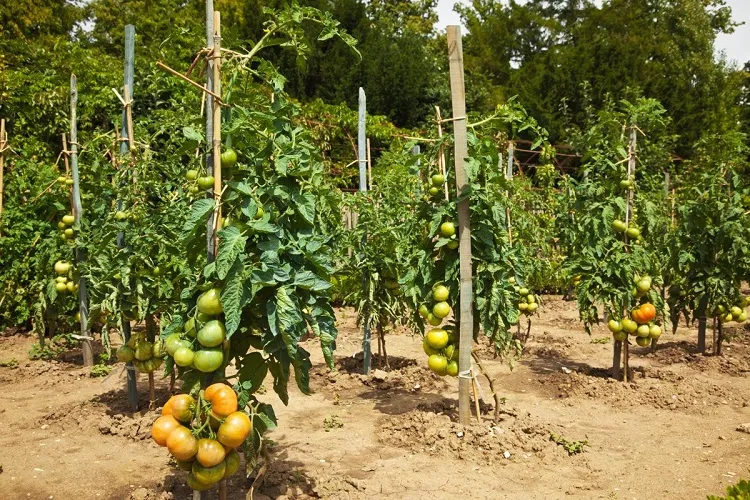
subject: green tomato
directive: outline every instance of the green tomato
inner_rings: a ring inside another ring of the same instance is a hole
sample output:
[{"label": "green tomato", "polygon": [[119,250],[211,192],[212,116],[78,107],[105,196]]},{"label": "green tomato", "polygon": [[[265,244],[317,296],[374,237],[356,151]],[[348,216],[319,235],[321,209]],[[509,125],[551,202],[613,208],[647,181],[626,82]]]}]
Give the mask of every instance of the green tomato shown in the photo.
[{"label": "green tomato", "polygon": [[127,219],[128,218],[128,214],[126,212],[122,211],[117,211],[115,214],[115,219],[118,221],[123,221]]},{"label": "green tomato", "polygon": [[195,368],[204,373],[209,373],[218,369],[223,364],[223,353],[221,348],[217,347],[198,350],[195,354],[195,357],[193,361]]},{"label": "green tomato", "polygon": [[439,285],[433,289],[433,300],[436,302],[440,302],[447,301],[449,297],[449,292],[448,288],[442,285]]},{"label": "green tomato", "polygon": [[446,374],[453,377],[457,377],[459,371],[458,364],[456,360],[453,360],[448,363],[446,367]]},{"label": "green tomato", "polygon": [[186,172],[185,176],[188,181],[195,181],[198,177],[199,174],[197,170],[193,169],[191,169]]},{"label": "green tomato", "polygon": [[187,347],[181,346],[175,351],[173,356],[175,363],[179,366],[183,367],[187,367],[192,365],[195,359],[195,353],[191,349]]},{"label": "green tomato", "polygon": [[68,226],[74,223],[75,221],[75,217],[72,215],[64,215],[62,218],[62,222]]},{"label": "green tomato", "polygon": [[200,344],[205,347],[214,347],[220,345],[226,337],[226,329],[224,323],[218,320],[210,320],[197,332],[197,339]]},{"label": "green tomato", "polygon": [[454,240],[452,240],[446,245],[448,249],[453,250],[457,249],[459,246],[459,242]]},{"label": "green tomato", "polygon": [[222,168],[230,168],[235,165],[238,159],[237,154],[234,150],[230,148],[221,153],[220,157],[221,163]]},{"label": "green tomato", "polygon": [[450,314],[451,310],[450,306],[447,302],[443,301],[444,302],[439,302],[434,305],[432,310],[432,314],[436,317],[441,319],[444,318]]},{"label": "green tomato", "polygon": [[638,239],[640,236],[640,230],[635,227],[631,227],[627,229],[626,233],[629,239]]},{"label": "green tomato", "polygon": [[431,180],[434,187],[439,187],[443,185],[445,181],[445,177],[441,174],[436,174],[431,177]]},{"label": "green tomato", "polygon": [[456,231],[454,224],[451,222],[445,222],[441,224],[440,228],[440,232],[442,236],[448,238],[454,235],[455,235]]},{"label": "green tomato", "polygon": [[421,304],[419,308],[419,314],[425,319],[427,319],[430,313],[429,309],[425,304]]},{"label": "green tomato", "polygon": [[217,288],[212,288],[200,295],[197,302],[198,311],[206,315],[215,316],[223,312],[223,308],[220,301],[221,290]]},{"label": "green tomato", "polygon": [[439,354],[434,354],[428,357],[428,367],[434,372],[439,375],[444,376],[447,372],[448,360],[443,356]]},{"label": "green tomato", "polygon": [[144,361],[152,357],[153,345],[151,342],[145,341],[137,343],[135,350],[135,357],[137,360]]},{"label": "green tomato", "polygon": [[133,360],[135,356],[135,351],[130,347],[126,345],[122,345],[116,352],[116,356],[119,361],[124,362],[129,362]]},{"label": "green tomato", "polygon": [[206,190],[210,189],[214,187],[214,177],[212,176],[204,176],[198,178],[197,181],[198,188],[201,190]]},{"label": "green tomato", "polygon": [[220,462],[218,465],[211,467],[204,467],[197,460],[193,463],[191,475],[200,483],[206,485],[212,485],[214,484],[223,478],[226,470],[226,465],[224,461]]},{"label": "green tomato", "polygon": [[612,229],[616,232],[622,233],[627,231],[628,228],[626,223],[623,221],[619,220],[615,220],[612,224]]}]

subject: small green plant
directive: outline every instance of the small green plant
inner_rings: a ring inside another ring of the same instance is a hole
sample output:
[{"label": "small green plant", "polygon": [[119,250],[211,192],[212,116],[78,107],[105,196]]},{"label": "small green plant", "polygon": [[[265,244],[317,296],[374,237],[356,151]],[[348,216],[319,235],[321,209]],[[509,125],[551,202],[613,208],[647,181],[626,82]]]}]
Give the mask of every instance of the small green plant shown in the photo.
[{"label": "small green plant", "polygon": [[728,486],[726,492],[726,496],[720,497],[708,495],[707,500],[750,500],[750,482],[746,480],[740,480],[738,484]]},{"label": "small green plant", "polygon": [[42,346],[39,344],[34,344],[28,353],[31,360],[51,360],[57,358],[60,354],[76,345],[77,343],[70,334],[60,334],[53,337]]},{"label": "small green plant", "polygon": [[561,446],[571,455],[582,453],[585,451],[584,447],[588,445],[588,440],[583,440],[571,441],[560,435],[550,432],[550,440]]},{"label": "small green plant", "polygon": [[590,342],[590,343],[597,344],[606,344],[610,342],[611,338],[612,337],[606,336],[608,337],[592,338]]},{"label": "small green plant", "polygon": [[104,353],[99,355],[99,362],[92,366],[90,374],[93,377],[104,377],[108,375],[112,370],[112,366],[107,363],[111,357],[109,353]]},{"label": "small green plant", "polygon": [[329,432],[333,429],[342,428],[344,424],[340,421],[338,416],[334,414],[324,420],[324,424],[323,422],[325,432]]},{"label": "small green plant", "polygon": [[14,369],[18,367],[18,360],[14,358],[4,361],[0,361],[0,367],[5,367],[9,368]]}]

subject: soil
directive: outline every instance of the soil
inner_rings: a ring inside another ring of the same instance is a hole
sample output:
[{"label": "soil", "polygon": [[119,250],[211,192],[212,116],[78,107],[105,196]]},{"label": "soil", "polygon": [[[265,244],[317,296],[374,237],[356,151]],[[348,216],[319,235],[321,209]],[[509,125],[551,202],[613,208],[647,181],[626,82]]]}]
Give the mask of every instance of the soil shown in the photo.
[{"label": "soil", "polygon": [[[340,333],[333,374],[325,366],[314,339],[305,342],[313,360],[310,397],[290,386],[290,404],[286,408],[270,391],[259,398],[274,404],[280,427],[268,435],[271,461],[253,498],[286,500],[291,498],[358,499],[382,498],[419,499],[441,496],[461,496],[474,499],[546,499],[569,498],[672,499],[705,498],[750,475],[750,330],[736,327],[722,357],[696,354],[697,332],[681,323],[675,334],[664,333],[655,352],[631,346],[632,381],[625,383],[609,378],[613,344],[606,328],[595,328],[589,337],[578,320],[575,304],[549,295],[534,320],[524,355],[511,369],[485,346],[477,347],[483,366],[495,380],[501,407],[496,409],[485,377],[479,376],[482,420],[463,427],[457,423],[457,379],[434,376],[427,368],[420,340],[399,329],[387,334],[388,365],[375,353],[371,375],[362,375],[361,337],[352,309],[337,309]],[[169,380],[156,377],[156,402],[150,410],[146,376],[139,376],[140,411],[132,413],[126,402],[124,369],[118,364],[103,378],[92,377],[74,350],[50,361],[30,360],[28,352],[36,340],[17,330],[0,335],[0,384],[4,396],[0,401],[0,498],[54,498],[160,500],[192,498],[183,473],[170,466],[168,453],[150,440],[150,426],[168,395]],[[246,499],[254,478],[235,475],[228,485],[228,499]],[[202,494],[202,500],[218,498],[216,490]]]}]

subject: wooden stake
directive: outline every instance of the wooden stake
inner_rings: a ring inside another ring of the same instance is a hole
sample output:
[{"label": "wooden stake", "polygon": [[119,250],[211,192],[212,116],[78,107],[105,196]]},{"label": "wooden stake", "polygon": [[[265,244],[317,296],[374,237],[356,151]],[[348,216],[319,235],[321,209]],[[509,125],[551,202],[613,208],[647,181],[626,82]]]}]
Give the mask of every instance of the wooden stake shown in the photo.
[{"label": "wooden stake", "polygon": [[[358,139],[357,150],[359,173],[359,188],[360,192],[367,192],[367,170],[366,137],[366,95],[364,89],[359,87],[358,133]],[[369,375],[371,367],[371,329],[369,312],[365,311],[363,326],[363,374]],[[362,289],[365,290],[369,287],[367,274],[363,273],[362,280]],[[366,235],[362,242],[362,246],[366,244]]]},{"label": "wooden stake", "polygon": [[[512,180],[513,176],[514,147],[514,144],[511,140],[508,145],[508,161],[506,171],[506,179]],[[508,203],[506,203],[505,211],[506,213],[506,222],[507,230],[509,241],[509,245],[511,248],[513,244],[511,216],[509,202],[510,192],[506,190],[506,196],[508,199]]]},{"label": "wooden stake", "polygon": [[7,137],[5,129],[6,124],[5,119],[0,119],[0,215],[2,215],[3,209],[4,187],[4,176],[5,154],[5,150],[7,143]]},{"label": "wooden stake", "polygon": [[482,422],[480,405],[477,387],[477,383],[472,369],[472,379],[471,381],[472,385],[472,389],[475,405],[476,416],[477,422],[481,423]]},{"label": "wooden stake", "polygon": [[[73,211],[76,227],[80,228],[82,213],[78,159],[77,126],[77,103],[78,99],[76,75],[71,75],[70,84],[70,156],[73,180]],[[84,366],[93,366],[94,362],[93,346],[88,327],[88,304],[85,278],[82,275],[79,279],[79,288],[78,292],[80,319],[80,339],[82,343],[83,360]],[[83,263],[84,258],[83,253],[76,249],[75,258],[77,264]]]},{"label": "wooden stake", "polygon": [[370,139],[368,138],[366,139],[367,151],[367,160],[368,180],[370,188],[371,190],[372,188],[373,183],[372,180],[372,163],[371,152]]},{"label": "wooden stake", "polygon": [[[472,379],[471,372],[471,350],[473,346],[473,299],[471,253],[470,214],[468,197],[458,203],[460,270],[460,321],[459,360],[459,419],[461,424],[468,425],[471,419],[470,396]],[[450,68],[450,78],[452,109],[454,124],[455,158],[455,169],[457,192],[458,197],[468,186],[468,179],[465,169],[465,160],[468,155],[464,76],[461,33],[458,25],[447,26],[447,37]]]},{"label": "wooden stake", "polygon": [[[134,94],[134,63],[135,29],[133,25],[125,25],[124,72],[123,92],[124,100],[121,120],[120,143],[120,156],[133,155],[132,145],[134,141],[132,111],[132,105],[131,101]],[[128,402],[132,412],[138,411],[139,406],[137,388],[137,376],[132,362],[127,362],[126,367],[126,382]],[[123,338],[126,343],[131,337],[130,322],[123,313],[121,318]],[[126,244],[124,232],[119,232],[117,236],[117,248],[124,248]],[[151,391],[153,385],[153,375],[149,374],[150,401],[154,401]],[[117,199],[117,210],[123,210],[122,200]]]},{"label": "wooden stake", "polygon": [[[449,192],[447,178],[446,163],[444,150],[444,146],[441,144],[439,147],[438,160],[438,164],[441,175],[443,175],[445,180],[444,184],[444,188],[445,200],[448,201],[449,199]],[[438,130],[438,137],[441,138],[443,137],[443,132],[442,125],[443,121],[441,115],[439,106],[435,106],[436,114],[436,119]]]},{"label": "wooden stake", "polygon": [[[628,179],[633,179],[635,175],[636,160],[637,128],[635,124],[631,127],[630,134],[630,139],[628,155],[628,164],[627,173]],[[623,342],[623,381],[628,383],[629,375],[629,341],[627,337]],[[625,218],[625,222],[628,227],[632,216],[633,192],[631,188],[628,192]],[[625,237],[626,249],[629,243],[629,239],[626,232]]]}]

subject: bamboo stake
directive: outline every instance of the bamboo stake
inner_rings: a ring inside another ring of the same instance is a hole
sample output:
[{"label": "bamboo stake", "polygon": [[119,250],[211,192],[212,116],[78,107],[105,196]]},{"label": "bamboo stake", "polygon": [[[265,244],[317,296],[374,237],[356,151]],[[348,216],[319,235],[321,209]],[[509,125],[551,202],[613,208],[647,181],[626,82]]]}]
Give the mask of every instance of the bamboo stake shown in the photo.
[{"label": "bamboo stake", "polygon": [[[216,204],[213,215],[214,229],[212,233],[212,238],[213,258],[218,254],[218,235],[216,229],[221,218],[221,208],[219,201],[222,192],[221,161],[221,106],[216,102],[212,110],[213,119],[212,154],[214,183],[213,194]],[[221,67],[221,39],[220,12],[214,10],[213,17],[213,26],[214,30],[213,41],[213,51],[212,55],[213,63],[213,88],[215,96],[221,96],[221,79],[220,75]]]},{"label": "bamboo stake", "polygon": [[[78,97],[76,76],[71,74],[70,85],[70,157],[73,180],[73,212],[76,227],[80,229],[82,214],[78,160],[77,125],[77,105]],[[84,366],[93,366],[94,358],[92,340],[88,327],[88,303],[85,279],[82,275],[79,279],[79,288],[78,293],[80,317],[80,339],[82,343],[83,360]],[[84,262],[84,253],[76,247],[75,254],[76,264]]]},{"label": "bamboo stake", "polygon": [[476,415],[477,422],[481,423],[482,421],[481,415],[481,411],[479,399],[477,388],[477,383],[472,370],[472,390],[474,399]]},{"label": "bamboo stake", "polygon": [[[213,194],[216,204],[213,217],[214,224],[212,236],[213,240],[213,258],[218,254],[218,225],[221,218],[221,206],[219,202],[223,191],[222,186],[221,153],[221,97],[222,93],[221,78],[221,19],[219,11],[213,11],[213,50],[211,58],[213,59],[213,85],[214,97],[219,97],[212,107],[212,127],[213,131],[212,140],[213,149],[212,154],[214,183]],[[227,479],[222,479],[219,483],[219,500],[227,500]]]},{"label": "bamboo stake", "polygon": [[[439,147],[438,161],[440,172],[444,177],[445,180],[444,185],[444,190],[445,200],[448,201],[449,199],[449,192],[446,171],[446,162],[445,157],[444,146],[441,144]],[[435,106],[436,114],[436,119],[438,130],[438,136],[440,140],[443,136],[443,132],[442,125],[443,121],[441,117],[440,108],[437,106]]]},{"label": "bamboo stake", "polygon": [[202,91],[210,95],[215,99],[218,104],[223,104],[223,103],[219,95],[200,84],[183,75],[183,74],[171,68],[160,61],[157,61],[156,66],[183,80]]},{"label": "bamboo stake", "polygon": [[[470,396],[472,379],[471,372],[471,352],[473,344],[473,299],[471,253],[470,214],[468,198],[463,198],[458,205],[460,268],[460,321],[459,360],[459,419],[461,424],[468,425],[471,419]],[[456,177],[457,195],[460,196],[469,183],[465,169],[465,159],[468,155],[464,76],[461,33],[458,25],[447,26],[447,37],[449,58],[452,111],[454,117],[465,117],[454,122],[455,171]]]},{"label": "bamboo stake", "polygon": [[[213,144],[208,142],[213,140],[213,126],[214,120],[213,111],[216,104],[212,93],[204,92],[203,95],[201,111],[205,111],[205,135],[207,144],[205,155],[205,167],[208,174],[213,175],[214,166],[213,159]],[[206,89],[214,89],[214,61],[212,57],[214,44],[214,13],[213,0],[206,0],[205,23],[206,21],[206,38],[207,54],[206,61],[207,65],[206,70]],[[214,256],[212,243],[214,228],[214,224],[213,217],[209,217],[207,221],[206,241],[207,249],[207,255],[209,262],[213,260]]]}]

